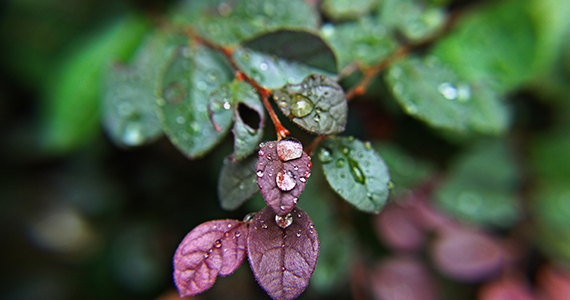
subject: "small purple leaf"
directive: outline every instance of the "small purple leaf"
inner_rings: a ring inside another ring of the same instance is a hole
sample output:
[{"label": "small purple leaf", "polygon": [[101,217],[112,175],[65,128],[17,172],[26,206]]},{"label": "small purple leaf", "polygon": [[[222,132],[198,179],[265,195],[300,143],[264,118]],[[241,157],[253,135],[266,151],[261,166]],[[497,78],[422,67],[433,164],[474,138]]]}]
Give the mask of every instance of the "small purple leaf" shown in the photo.
[{"label": "small purple leaf", "polygon": [[293,299],[299,296],[307,287],[317,262],[319,251],[319,244],[317,234],[313,224],[307,214],[300,209],[295,207],[284,217],[277,216],[269,206],[258,213],[250,225],[247,243],[249,261],[256,279],[262,288],[274,299]]},{"label": "small purple leaf", "polygon": [[247,229],[246,223],[234,220],[216,220],[204,223],[198,226],[188,233],[178,247],[174,257],[174,277],[177,288],[181,297],[190,296],[200,293],[210,288],[214,283],[218,274],[222,276],[228,275],[234,272],[242,263],[246,253]]},{"label": "small purple leaf", "polygon": [[278,142],[274,141],[268,142],[261,146],[259,153],[259,160],[256,168],[257,182],[263,196],[267,204],[274,210],[277,215],[284,216],[297,204],[298,198],[304,189],[307,179],[311,174],[311,160],[309,156],[303,152],[301,143],[293,139],[285,139]]}]

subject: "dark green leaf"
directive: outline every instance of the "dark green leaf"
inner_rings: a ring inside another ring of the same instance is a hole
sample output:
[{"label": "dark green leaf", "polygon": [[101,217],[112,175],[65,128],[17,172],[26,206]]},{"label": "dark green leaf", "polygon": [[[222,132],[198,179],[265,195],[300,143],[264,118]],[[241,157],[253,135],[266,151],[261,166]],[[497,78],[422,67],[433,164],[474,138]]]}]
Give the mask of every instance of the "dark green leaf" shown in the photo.
[{"label": "dark green leaf", "polygon": [[460,20],[456,26],[456,30],[437,43],[433,52],[457,71],[459,75],[469,81],[476,82],[482,79],[495,82],[496,88],[502,91],[509,91],[528,81],[538,74],[535,62],[537,60],[535,31],[528,7],[528,1],[496,1],[471,12]]},{"label": "dark green leaf", "polygon": [[545,179],[562,180],[570,180],[570,137],[568,134],[570,126],[562,126],[561,128],[554,132],[544,135],[542,135],[532,140],[530,152],[531,163],[533,168],[533,172],[535,175]]},{"label": "dark green leaf", "polygon": [[333,76],[337,71],[336,59],[333,52],[320,37],[311,33],[302,31],[281,30],[260,36],[244,43],[242,48],[238,48],[234,53],[234,58],[239,67],[249,76],[256,80],[259,84],[268,88],[277,88],[289,83],[297,83],[310,74],[316,73]]},{"label": "dark green leaf", "polygon": [[246,200],[250,198],[259,191],[259,187],[257,185],[257,177],[255,173],[255,169],[258,159],[258,155],[252,155],[236,163],[229,157],[224,160],[224,163],[221,169],[218,184],[218,195],[221,207],[227,210],[232,210],[236,209],[243,204]]},{"label": "dark green leaf", "polygon": [[[214,98],[216,93],[223,93],[220,89],[216,90],[221,84],[232,80],[232,74],[230,66],[220,54],[204,47],[192,45],[194,46],[182,46],[171,51],[170,59],[162,73],[162,78],[157,92],[160,97],[157,101],[159,109],[159,115],[165,132],[176,147],[190,158],[195,158],[203,155],[222,139],[231,126],[232,114],[230,110],[222,110],[215,114],[212,121],[208,110],[210,95],[215,90]],[[215,128],[214,123],[218,126],[219,131]]]},{"label": "dark green leaf", "polygon": [[139,44],[148,27],[147,20],[137,16],[128,16],[122,18],[93,37],[69,56],[47,85],[46,98],[43,103],[41,124],[44,149],[50,152],[59,153],[70,151],[88,143],[99,133],[99,103],[101,95],[101,83],[102,76],[113,59],[127,60]]},{"label": "dark green leaf", "polygon": [[281,28],[300,29],[316,29],[319,23],[319,18],[317,14],[304,0],[291,0],[287,1],[271,0],[225,1],[221,0],[211,1],[198,1],[190,0],[183,3],[177,10],[174,20],[178,23],[189,24],[195,28],[201,36],[223,45],[231,45],[263,33],[277,30]]},{"label": "dark green leaf", "polygon": [[486,141],[478,144],[467,153],[457,159],[451,166],[446,180],[435,192],[437,203],[456,217],[469,222],[500,227],[510,227],[520,219],[520,206],[516,193],[518,177],[513,155],[508,147],[501,141]]},{"label": "dark green leaf", "polygon": [[416,0],[385,0],[381,5],[379,14],[381,22],[387,26],[391,30],[395,30],[401,33],[410,40],[416,42],[428,39],[439,33],[444,27],[446,19],[445,11],[441,8],[436,6],[427,6],[424,1]]},{"label": "dark green leaf", "polygon": [[504,104],[500,100],[497,94],[492,91],[489,86],[481,82],[470,83],[461,79],[454,71],[441,63],[436,57],[429,56],[423,60],[413,57],[401,61],[391,66],[385,79],[392,90],[394,96],[407,113],[437,128],[442,128],[460,132],[472,131],[489,134],[497,134],[502,133],[507,129],[509,121],[509,112]]},{"label": "dark green leaf", "polygon": [[337,25],[329,24],[325,24],[321,30],[323,37],[330,42],[332,47],[339,58],[339,68],[343,68],[352,62],[356,62],[365,66],[371,66],[379,63],[393,53],[397,47],[397,43],[390,35],[385,25],[382,24],[375,18],[366,17],[354,22],[342,23]]},{"label": "dark green leaf", "polygon": [[107,76],[106,89],[102,101],[102,114],[104,128],[113,142],[120,146],[137,146],[156,140],[162,133],[162,127],[157,115],[155,94],[155,84],[158,79],[156,68],[164,63],[167,46],[166,40],[156,35],[152,35],[147,39],[134,56],[132,65],[114,65]]},{"label": "dark green leaf", "polygon": [[337,20],[355,20],[371,12],[375,9],[378,4],[379,0],[324,0],[322,3],[322,9],[325,14],[331,18]]},{"label": "dark green leaf", "polygon": [[372,147],[371,143],[364,143],[351,137],[329,137],[321,143],[320,149],[318,153],[318,158],[323,164],[323,169],[327,180],[332,188],[347,201],[363,211],[370,212],[379,212],[386,202],[389,195],[390,177],[388,170],[385,163],[379,155]]},{"label": "dark green leaf", "polygon": [[345,94],[339,84],[325,76],[311,75],[298,84],[289,84],[280,89],[274,90],[274,99],[278,104],[282,112],[296,124],[302,128],[310,132],[323,135],[333,134],[341,132],[345,129],[348,108]]}]

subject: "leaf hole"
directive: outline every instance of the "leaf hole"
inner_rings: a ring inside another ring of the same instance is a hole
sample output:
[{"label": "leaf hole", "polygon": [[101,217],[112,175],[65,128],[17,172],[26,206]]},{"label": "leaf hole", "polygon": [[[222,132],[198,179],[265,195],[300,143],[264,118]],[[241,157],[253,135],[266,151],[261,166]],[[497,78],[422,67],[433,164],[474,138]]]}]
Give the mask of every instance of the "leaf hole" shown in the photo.
[{"label": "leaf hole", "polygon": [[242,103],[238,103],[237,108],[238,113],[239,117],[246,125],[254,130],[258,130],[259,129],[261,125],[260,123],[261,119],[258,112],[246,105]]}]

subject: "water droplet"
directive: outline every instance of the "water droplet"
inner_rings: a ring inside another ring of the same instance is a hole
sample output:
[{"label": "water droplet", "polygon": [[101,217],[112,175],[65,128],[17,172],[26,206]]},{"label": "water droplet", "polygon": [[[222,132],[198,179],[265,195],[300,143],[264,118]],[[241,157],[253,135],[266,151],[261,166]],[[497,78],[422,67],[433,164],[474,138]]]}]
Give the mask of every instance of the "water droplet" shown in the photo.
[{"label": "water droplet", "polygon": [[293,203],[296,204],[297,204],[298,200],[298,198],[296,197],[293,198]]},{"label": "water droplet", "polygon": [[144,137],[142,133],[142,128],[138,125],[134,123],[128,123],[124,130],[121,140],[127,145],[130,146],[136,146],[141,145],[144,141]]},{"label": "water droplet", "polygon": [[267,229],[268,228],[267,224],[263,223],[261,227],[264,229]]},{"label": "water droplet", "polygon": [[291,114],[296,117],[303,117],[307,115],[313,110],[314,106],[314,104],[307,98],[301,95],[295,95],[293,101],[291,105]]},{"label": "water droplet", "polygon": [[176,119],[176,122],[179,124],[184,124],[185,120],[186,119],[182,116],[178,116]]},{"label": "water droplet", "polygon": [[302,233],[300,229],[296,234],[297,237],[300,237]]},{"label": "water droplet", "polygon": [[355,179],[358,183],[364,184],[365,182],[365,177],[357,162],[352,160],[349,160],[350,168],[352,174]]},{"label": "water droplet", "polygon": [[281,269],[284,273],[285,269],[286,271],[285,267],[282,266]]},{"label": "water droplet", "polygon": [[281,204],[280,209],[284,211],[286,208],[283,204],[282,206]]},{"label": "water droplet", "polygon": [[292,168],[297,171],[299,169],[297,165],[296,165]]},{"label": "water droplet", "polygon": [[232,6],[227,3],[223,2],[225,3],[221,3],[218,7],[218,10],[219,14],[223,17],[227,17],[231,15],[233,10]]},{"label": "water droplet", "polygon": [[345,159],[341,158],[339,159],[338,159],[336,163],[337,167],[343,167],[345,163]]},{"label": "water droplet", "polygon": [[240,191],[241,190],[244,190],[245,188],[244,182],[243,184],[242,182],[239,186]]},{"label": "water droplet", "polygon": [[227,227],[230,228],[232,227],[232,224],[228,224]]},{"label": "water droplet", "polygon": [[263,171],[259,170],[256,172],[257,177],[263,177],[264,173],[263,175]]},{"label": "water droplet", "polygon": [[320,120],[320,115],[316,114],[314,118],[313,119],[314,121],[318,123]]},{"label": "water droplet", "polygon": [[437,89],[445,98],[449,100],[453,100],[457,98],[458,96],[458,92],[456,88],[450,83],[449,82],[445,82],[441,84],[440,84]]},{"label": "water droplet", "polygon": [[220,241],[219,239],[215,241],[214,246],[216,248],[220,248],[222,245],[221,239]]},{"label": "water droplet", "polygon": [[301,177],[299,180],[304,183],[308,180],[304,177]]},{"label": "water droplet", "polygon": [[229,237],[229,232],[227,232],[225,233],[224,234],[225,237]]},{"label": "water droplet", "polygon": [[206,253],[202,256],[206,259],[209,257],[209,253]]},{"label": "water droplet", "polygon": [[207,76],[208,80],[211,82],[215,82],[218,78],[218,71],[212,69],[208,71]]},{"label": "water droplet", "polygon": [[251,213],[247,214],[243,219],[243,222],[247,222],[252,220],[255,216],[258,213]]},{"label": "water droplet", "polygon": [[268,67],[267,63],[263,62],[262,62],[259,67],[262,71],[265,71],[269,68]]},{"label": "water droplet", "polygon": [[207,84],[206,82],[202,81],[198,81],[196,85],[199,90],[206,90],[208,85]]},{"label": "water droplet", "polygon": [[296,159],[302,156],[303,150],[303,146],[298,140],[290,138],[281,140],[277,144],[277,151],[279,158],[283,161],[287,161],[291,160]]},{"label": "water droplet", "polygon": [[290,226],[293,222],[293,218],[290,212],[288,214],[283,217],[283,216],[276,215],[275,218],[275,220],[278,226],[282,228],[286,228]]},{"label": "water droplet", "polygon": [[323,25],[322,24],[321,31],[324,37],[328,37],[332,36],[335,32],[335,30],[334,26],[330,23],[327,23]]},{"label": "water droplet", "polygon": [[340,146],[340,149],[343,154],[348,155],[350,153],[350,149],[348,147],[344,146]]},{"label": "water droplet", "polygon": [[164,99],[170,103],[176,104],[181,102],[183,100],[184,96],[184,90],[181,84],[177,82],[173,82],[163,90],[163,93]]},{"label": "water droplet", "polygon": [[264,151],[260,149],[258,152],[258,154],[259,156],[263,156],[264,155]]},{"label": "water droplet", "polygon": [[323,163],[328,163],[331,161],[332,161],[331,151],[325,148],[321,148],[318,154],[318,156],[319,160]]},{"label": "water droplet", "polygon": [[300,213],[297,214],[299,219],[300,218],[302,217]]},{"label": "water droplet", "polygon": [[277,173],[276,179],[276,183],[279,189],[283,191],[289,191],[293,189],[295,187],[296,183],[294,177],[294,176],[291,171],[287,171],[283,170]]},{"label": "water droplet", "polygon": [[236,238],[239,238],[241,236],[241,232],[237,231],[236,231],[234,235],[235,235]]},{"label": "water droplet", "polygon": [[268,146],[269,148],[273,148],[274,147],[274,143],[270,143]]},{"label": "water droplet", "polygon": [[387,187],[388,185],[388,189],[392,189],[396,186],[395,185],[392,181],[389,181]]},{"label": "water droplet", "polygon": [[231,107],[231,103],[230,105],[229,101],[224,101],[222,105],[224,109],[229,110]]},{"label": "water droplet", "polygon": [[364,144],[365,148],[368,149],[372,149],[372,145],[370,141],[366,141]]}]

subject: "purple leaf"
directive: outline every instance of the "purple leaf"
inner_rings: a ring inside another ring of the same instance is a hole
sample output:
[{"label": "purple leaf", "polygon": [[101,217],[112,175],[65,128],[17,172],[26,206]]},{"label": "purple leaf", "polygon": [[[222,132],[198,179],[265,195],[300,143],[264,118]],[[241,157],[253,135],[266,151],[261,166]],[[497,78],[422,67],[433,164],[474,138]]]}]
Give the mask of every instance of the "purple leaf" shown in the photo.
[{"label": "purple leaf", "polygon": [[319,244],[317,234],[312,222],[306,213],[295,207],[284,217],[277,216],[270,207],[266,207],[256,215],[249,227],[248,244],[248,255],[251,267],[260,286],[274,299],[293,299],[299,296],[306,288],[316,265],[319,251]]},{"label": "purple leaf", "polygon": [[213,285],[218,274],[224,276],[231,274],[239,267],[245,258],[247,237],[247,228],[246,223],[234,220],[216,220],[204,223],[198,226],[188,233],[178,247],[174,257],[174,277],[177,288],[181,297],[194,295],[202,292],[208,289]]},{"label": "purple leaf", "polygon": [[277,215],[284,216],[296,205],[299,196],[304,189],[307,179],[311,174],[311,161],[309,156],[303,152],[301,143],[295,139],[288,138],[280,141],[272,141],[264,144],[259,151],[259,160],[256,168],[257,182],[263,196],[267,204],[274,210]]}]

